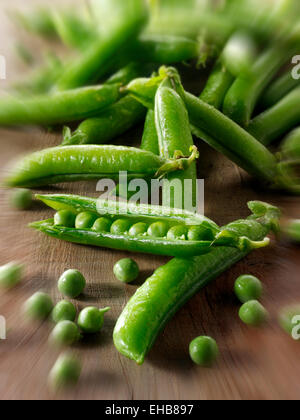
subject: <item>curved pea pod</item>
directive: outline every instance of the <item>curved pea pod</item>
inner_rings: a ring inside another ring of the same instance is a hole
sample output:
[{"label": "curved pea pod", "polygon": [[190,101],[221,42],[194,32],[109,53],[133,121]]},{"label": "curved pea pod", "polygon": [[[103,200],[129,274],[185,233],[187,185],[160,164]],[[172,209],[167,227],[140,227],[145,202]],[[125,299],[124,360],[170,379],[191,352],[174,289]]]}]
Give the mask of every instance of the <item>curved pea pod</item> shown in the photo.
[{"label": "curved pea pod", "polygon": [[[249,249],[243,251],[226,246],[212,249],[210,253],[192,258],[176,258],[156,270],[152,276],[138,290],[128,303],[118,320],[113,335],[116,349],[123,355],[139,364],[143,364],[145,358],[155,342],[159,334],[164,328],[168,322],[176,313],[192,296],[249,253]],[[256,203],[252,202],[251,206],[259,215],[254,214],[250,219],[237,221],[235,225],[235,232],[241,235],[248,230],[250,221],[251,229],[251,240],[260,241],[271,231],[276,213],[276,223],[278,224],[280,213],[278,209],[265,203]]]},{"label": "curved pea pod", "polygon": [[139,178],[163,177],[167,174],[174,171],[187,169],[194,161],[198,156],[198,152],[196,148],[192,150],[191,156],[186,158],[163,159],[149,152],[130,147],[118,146],[77,145],[77,146],[56,147],[36,152],[22,159],[12,170],[10,175],[5,182],[7,186],[14,187],[24,187],[31,188],[64,182],[72,182],[80,180],[98,180],[104,178],[108,178],[118,180],[121,172],[127,172],[128,179]]},{"label": "curved pea pod", "polygon": [[83,88],[50,94],[45,94],[31,97],[26,99],[9,96],[1,98],[0,103],[0,125],[6,126],[23,125],[49,125],[60,124],[80,120],[94,116],[121,98],[120,87],[119,83],[110,85],[102,85]]},{"label": "curved pea pod", "polygon": [[[266,241],[255,242],[248,238],[239,236],[234,230],[222,230],[212,221],[200,215],[182,210],[159,206],[139,205],[130,203],[96,199],[65,195],[52,195],[46,196],[38,195],[36,197],[55,210],[68,210],[76,215],[88,212],[94,215],[93,219],[104,217],[111,226],[110,232],[102,232],[92,228],[86,229],[56,225],[54,219],[34,223],[30,226],[52,237],[79,244],[96,246],[133,252],[138,252],[169,256],[182,256],[186,257],[203,254],[211,251],[212,247],[221,245],[225,243],[229,246],[236,247],[242,250],[256,248],[268,245]],[[168,233],[179,227],[185,232],[196,226],[205,233],[202,238],[212,238],[208,240],[188,240],[182,232],[179,236],[172,236]],[[142,233],[132,235],[131,227],[139,225],[147,226]],[[113,230],[114,223],[121,220],[123,225],[121,231]],[[160,227],[159,232],[154,233],[158,226]]]},{"label": "curved pea pod", "polygon": [[289,93],[295,88],[299,85],[299,79],[294,78],[292,74],[292,69],[290,69],[285,73],[272,84],[265,92],[260,100],[259,106],[265,110],[271,108],[279,102]]}]

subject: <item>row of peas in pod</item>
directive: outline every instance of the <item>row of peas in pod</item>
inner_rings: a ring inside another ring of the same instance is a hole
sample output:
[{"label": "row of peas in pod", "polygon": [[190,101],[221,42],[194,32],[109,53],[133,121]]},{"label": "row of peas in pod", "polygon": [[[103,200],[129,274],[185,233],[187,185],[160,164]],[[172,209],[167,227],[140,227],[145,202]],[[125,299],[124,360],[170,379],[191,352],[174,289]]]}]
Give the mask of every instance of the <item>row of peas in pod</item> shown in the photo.
[{"label": "row of peas in pod", "polygon": [[149,224],[142,222],[132,224],[132,220],[124,218],[100,217],[90,212],[82,212],[77,215],[67,210],[61,210],[55,214],[54,219],[55,225],[79,229],[89,229],[99,233],[110,233],[114,235],[127,234],[133,237],[140,236],[147,236],[155,238],[166,238],[170,240],[210,241],[214,239],[214,232],[206,227],[201,225],[188,227],[180,224],[171,227],[167,222],[160,221]]}]

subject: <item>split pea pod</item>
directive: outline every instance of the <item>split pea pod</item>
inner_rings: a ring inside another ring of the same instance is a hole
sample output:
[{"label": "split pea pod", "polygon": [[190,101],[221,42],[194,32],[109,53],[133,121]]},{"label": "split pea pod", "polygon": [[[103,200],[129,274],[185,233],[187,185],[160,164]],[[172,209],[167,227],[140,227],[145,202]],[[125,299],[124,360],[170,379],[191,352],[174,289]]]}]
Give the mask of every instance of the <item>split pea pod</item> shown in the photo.
[{"label": "split pea pod", "polygon": [[[179,151],[184,153],[188,153],[190,149],[194,145],[187,110],[183,101],[176,91],[166,85],[162,84],[158,89],[155,98],[155,120],[158,137],[160,153],[161,157],[169,158]],[[196,163],[193,163],[187,170],[180,173],[174,173],[170,175],[164,180],[163,193],[163,201],[166,206],[184,208],[187,197],[191,206],[195,207],[197,187],[196,181],[197,175]]]},{"label": "split pea pod", "polygon": [[108,178],[118,180],[120,172],[127,172],[129,179],[136,178],[145,178],[162,177],[169,173],[174,171],[187,169],[194,161],[198,155],[197,148],[193,150],[190,157],[184,158],[164,159],[149,152],[134,148],[121,146],[85,145],[76,146],[56,147],[36,152],[22,159],[12,170],[10,175],[6,180],[6,185],[13,187],[27,187],[31,188],[64,182],[72,182],[80,180],[98,180],[102,178]]},{"label": "split pea pod", "polygon": [[[57,217],[52,219],[34,223],[30,226],[52,237],[74,243],[135,252],[139,252],[169,256],[189,256],[200,255],[211,251],[212,247],[226,245],[243,250],[268,246],[268,239],[256,242],[243,235],[239,236],[233,230],[222,230],[212,221],[200,215],[186,211],[182,211],[160,206],[138,205],[131,203],[92,199],[84,197],[61,195],[38,196],[36,197],[58,212],[57,216],[64,210],[64,215],[69,212],[71,222],[64,226],[61,218]],[[195,231],[199,232],[197,238],[191,236]]]},{"label": "split pea pod", "polygon": [[262,109],[268,109],[272,107],[282,100],[284,97],[300,84],[299,79],[293,77],[292,70],[289,70],[275,81],[266,91],[262,97],[259,104]]},{"label": "split pea pod", "polygon": [[[123,355],[139,364],[143,364],[145,358],[155,342],[159,334],[165,327],[167,323],[186,302],[201,289],[248,254],[248,250],[244,252],[228,247],[214,248],[208,254],[192,258],[175,258],[165,265],[157,269],[151,277],[140,287],[124,309],[117,322],[114,332],[114,343],[117,350]],[[252,240],[261,240],[272,230],[277,227],[280,214],[278,209],[267,204],[251,202],[250,206],[255,214],[246,220],[240,220],[226,227],[240,234],[250,233]],[[258,214],[254,211],[258,207]]]},{"label": "split pea pod", "polygon": [[300,123],[300,86],[284,97],[281,101],[252,120],[249,126],[248,131],[259,140],[262,144],[267,145],[278,139]]},{"label": "split pea pod", "polygon": [[63,90],[72,89],[92,83],[104,75],[114,62],[116,57],[125,45],[139,34],[146,23],[148,18],[148,12],[145,0],[108,0],[104,0],[100,2],[103,10],[102,20],[103,18],[103,33],[97,36],[94,41],[75,62],[66,68],[57,84],[58,90]]},{"label": "split pea pod", "polygon": [[0,125],[4,126],[25,125],[51,125],[64,123],[81,120],[95,115],[117,101],[121,96],[119,83],[110,85],[103,85],[76,89],[63,92],[59,92],[49,95],[44,94],[26,99],[9,96],[0,99]]},{"label": "split pea pod", "polygon": [[244,127],[249,125],[253,112],[261,95],[270,82],[287,60],[289,56],[291,56],[297,52],[299,43],[294,41],[292,34],[290,39],[283,41],[272,47],[261,55],[254,64],[252,69],[249,69],[240,75],[229,90],[224,101],[223,111],[226,115],[239,124]]}]

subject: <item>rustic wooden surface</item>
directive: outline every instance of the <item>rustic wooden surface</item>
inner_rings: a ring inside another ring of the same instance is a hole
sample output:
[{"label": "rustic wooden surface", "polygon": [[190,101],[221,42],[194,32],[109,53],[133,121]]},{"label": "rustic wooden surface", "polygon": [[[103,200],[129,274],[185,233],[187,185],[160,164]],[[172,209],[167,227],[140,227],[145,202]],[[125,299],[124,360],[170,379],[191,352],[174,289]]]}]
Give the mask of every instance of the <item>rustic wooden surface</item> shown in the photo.
[{"label": "rustic wooden surface", "polygon": [[[21,260],[26,266],[26,275],[22,284],[12,291],[0,293],[0,314],[6,317],[8,325],[8,340],[0,342],[0,399],[147,399],[298,399],[300,395],[299,383],[300,369],[299,361],[300,346],[281,331],[276,320],[279,309],[286,304],[300,302],[299,273],[299,248],[283,242],[273,245],[268,249],[256,252],[223,275],[219,279],[197,295],[176,315],[161,335],[143,366],[139,367],[118,354],[112,343],[112,333],[114,325],[125,304],[136,289],[137,285],[126,286],[115,280],[112,271],[113,264],[126,254],[68,244],[48,238],[27,228],[29,222],[50,217],[51,211],[37,203],[31,211],[15,212],[8,203],[8,191],[1,190],[0,203],[0,265],[12,260]],[[87,305],[111,306],[112,310],[107,317],[103,333],[79,345],[75,350],[83,360],[83,375],[76,389],[56,396],[48,392],[46,380],[48,373],[58,356],[47,344],[51,324],[36,325],[28,324],[22,315],[22,305],[27,298],[40,289],[50,292],[55,301],[61,299],[57,289],[57,278],[67,268],[76,268],[83,272],[88,281],[87,293],[76,303],[79,309]],[[299,216],[299,203],[293,198],[259,190],[259,182],[251,180],[233,164],[202,144],[199,175],[205,178],[206,214],[222,224],[248,214],[246,202],[253,199],[267,200],[282,207],[288,216]],[[237,315],[239,306],[231,290],[237,275],[251,272],[263,280],[266,290],[263,302],[272,315],[269,325],[260,330],[252,330],[241,324]],[[7,172],[7,163],[20,154],[36,149],[58,144],[61,135],[47,134],[41,130],[2,130],[0,134],[1,152],[0,156],[1,180]],[[213,335],[220,347],[221,355],[217,366],[210,370],[198,368],[189,361],[188,346],[190,340],[201,334]],[[1,36],[0,53],[8,58],[8,84],[26,70],[13,54],[13,39],[23,34],[10,25],[3,14],[10,1],[1,0]],[[142,271],[140,283],[157,267],[167,261],[163,258],[135,255]],[[94,183],[80,183],[75,185],[64,185],[52,190],[96,196]],[[34,1],[15,1],[13,6],[30,6]],[[126,141],[140,135],[138,130],[126,136]]]}]

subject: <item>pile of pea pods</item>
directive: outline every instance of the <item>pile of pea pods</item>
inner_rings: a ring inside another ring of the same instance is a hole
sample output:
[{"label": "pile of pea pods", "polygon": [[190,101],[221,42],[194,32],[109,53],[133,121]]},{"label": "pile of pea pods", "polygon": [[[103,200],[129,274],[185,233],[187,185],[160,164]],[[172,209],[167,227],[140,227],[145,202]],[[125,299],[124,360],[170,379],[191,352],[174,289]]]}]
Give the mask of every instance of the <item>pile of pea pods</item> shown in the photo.
[{"label": "pile of pea pods", "polygon": [[[185,181],[192,180],[191,196],[195,194],[197,183],[197,162],[201,161],[196,142],[205,142],[257,179],[264,187],[297,195],[300,191],[298,173],[300,158],[300,75],[292,65],[294,56],[299,52],[300,38],[299,23],[300,1],[290,1],[283,7],[277,7],[281,0],[261,4],[258,0],[228,0],[211,2],[191,0],[91,0],[76,11],[43,6],[28,14],[13,12],[11,16],[16,25],[54,44],[63,44],[67,52],[62,60],[53,51],[44,57],[44,64],[11,88],[10,95],[0,98],[0,126],[37,126],[62,130],[61,144],[25,156],[13,166],[5,182],[7,187],[14,188],[13,203],[20,211],[31,207],[32,196],[28,190],[60,183],[106,179],[117,181],[120,172],[126,172],[129,179],[180,181],[179,195],[185,195]],[[167,188],[162,186],[162,205],[127,204],[112,199],[102,201],[80,196],[62,194],[40,195],[35,197],[56,211],[52,219],[31,223],[31,228],[57,239],[79,244],[175,257],[165,265],[158,268],[129,301],[116,324],[113,337],[116,350],[141,365],[160,332],[172,316],[198,291],[252,251],[269,245],[268,234],[279,231],[280,209],[266,203],[253,201],[248,204],[251,215],[222,227],[213,221],[186,208],[178,208],[175,194],[168,196]],[[51,340],[71,345],[80,339],[80,332],[96,332],[101,329],[106,308],[101,311],[89,308],[79,316],[78,325],[74,324],[75,314],[71,302],[62,301],[52,315],[59,325],[53,331]],[[261,297],[262,287],[258,279],[247,276],[237,280],[235,291],[243,306],[240,311],[241,321],[251,325],[261,325],[268,319],[267,312],[258,301]],[[218,355],[217,343],[209,337],[199,337],[190,344],[191,360],[200,365],[211,365]],[[72,383],[79,378],[80,364],[68,354],[60,358],[51,375],[54,382],[63,382],[63,372]],[[186,90],[179,71],[183,64],[195,68],[199,75],[199,90],[204,77],[206,81],[204,88],[196,95]],[[46,295],[34,296],[27,309],[41,318],[48,316],[54,307]],[[115,267],[116,277],[125,282],[136,280],[139,268],[130,258]],[[130,129],[142,126],[140,147],[119,146],[119,141]],[[34,66],[35,58],[30,49],[23,45],[18,50],[19,55],[30,67]],[[8,266],[6,282],[17,283],[13,278],[19,271]],[[294,239],[299,237],[295,232],[299,223],[295,222],[285,232],[292,232]],[[71,279],[84,283],[80,273],[68,273]],[[114,211],[117,204],[122,215],[118,218]],[[118,145],[113,144],[118,137]]]}]

